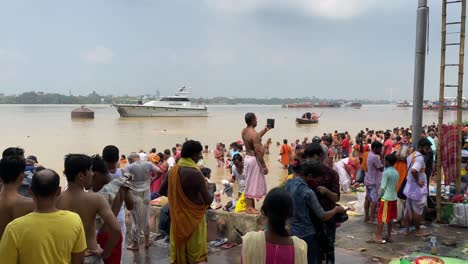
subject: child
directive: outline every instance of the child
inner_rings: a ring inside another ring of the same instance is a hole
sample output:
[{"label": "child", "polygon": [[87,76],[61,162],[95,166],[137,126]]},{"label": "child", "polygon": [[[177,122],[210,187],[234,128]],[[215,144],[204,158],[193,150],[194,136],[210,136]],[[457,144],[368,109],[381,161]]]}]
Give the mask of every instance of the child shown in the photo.
[{"label": "child", "polygon": [[203,154],[208,154],[210,152],[209,147],[208,145],[205,145],[205,147],[203,151]]},{"label": "child", "polygon": [[286,221],[293,216],[293,200],[290,194],[279,188],[275,188],[268,193],[262,207],[262,214],[266,216],[268,220],[268,228],[266,231],[252,232],[247,233],[243,238],[243,242],[241,263],[245,264],[268,263],[285,263],[283,264],[307,263],[307,246],[305,242],[297,237],[291,235],[286,228]]},{"label": "child", "polygon": [[[378,215],[378,224],[377,231],[374,237],[366,242],[371,243],[375,243],[384,244],[387,242],[394,242],[391,238],[393,220],[397,218],[397,194],[396,187],[399,179],[399,175],[394,166],[397,161],[397,157],[393,154],[388,154],[390,155],[385,156],[385,169],[383,173],[381,184],[380,193],[380,203]],[[382,235],[384,223],[387,223],[388,227],[387,232],[387,237],[383,239]]]}]

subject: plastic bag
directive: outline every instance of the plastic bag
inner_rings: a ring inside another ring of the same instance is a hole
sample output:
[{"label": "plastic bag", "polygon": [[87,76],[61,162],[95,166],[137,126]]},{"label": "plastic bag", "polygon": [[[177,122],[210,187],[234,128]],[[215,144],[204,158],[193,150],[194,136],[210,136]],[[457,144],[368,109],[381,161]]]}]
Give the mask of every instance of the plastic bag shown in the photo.
[{"label": "plastic bag", "polygon": [[357,192],[358,202],[357,202],[355,207],[356,211],[355,210],[356,215],[364,215],[364,206],[366,195],[366,193],[364,192]]},{"label": "plastic bag", "polygon": [[453,205],[453,218],[451,222],[450,221],[450,225],[454,226],[463,227],[468,227],[468,204],[467,204],[458,203]]},{"label": "plastic bag", "polygon": [[246,204],[244,196],[244,194],[243,192],[241,196],[237,201],[235,207],[235,212],[244,212],[246,209]]}]

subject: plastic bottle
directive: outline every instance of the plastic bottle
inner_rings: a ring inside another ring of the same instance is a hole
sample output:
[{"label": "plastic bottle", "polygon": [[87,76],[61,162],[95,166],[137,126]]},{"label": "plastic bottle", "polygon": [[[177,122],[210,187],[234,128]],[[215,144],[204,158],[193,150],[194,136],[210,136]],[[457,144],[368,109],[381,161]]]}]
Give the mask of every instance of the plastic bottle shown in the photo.
[{"label": "plastic bottle", "polygon": [[433,255],[437,255],[438,253],[437,240],[436,236],[431,236],[430,238],[431,254]]}]

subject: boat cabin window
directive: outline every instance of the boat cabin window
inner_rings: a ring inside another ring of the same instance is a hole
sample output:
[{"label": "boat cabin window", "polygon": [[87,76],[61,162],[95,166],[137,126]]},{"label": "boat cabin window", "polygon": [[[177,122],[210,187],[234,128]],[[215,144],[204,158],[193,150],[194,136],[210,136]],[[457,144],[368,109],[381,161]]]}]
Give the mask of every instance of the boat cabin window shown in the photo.
[{"label": "boat cabin window", "polygon": [[174,97],[170,98],[166,97],[164,98],[163,98],[159,101],[170,101],[175,102],[173,101],[182,102],[187,102],[191,101],[187,98],[181,97]]}]

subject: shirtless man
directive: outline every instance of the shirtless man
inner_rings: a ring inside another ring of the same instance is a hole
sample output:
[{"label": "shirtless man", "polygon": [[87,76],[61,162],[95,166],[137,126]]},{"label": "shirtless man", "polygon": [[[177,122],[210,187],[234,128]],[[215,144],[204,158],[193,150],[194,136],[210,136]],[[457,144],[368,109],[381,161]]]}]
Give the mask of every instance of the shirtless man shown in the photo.
[{"label": "shirtless man", "polygon": [[246,155],[244,163],[244,171],[246,179],[246,184],[244,196],[246,203],[246,213],[251,214],[259,214],[259,211],[255,209],[254,199],[260,199],[266,195],[267,189],[265,175],[268,175],[268,169],[264,160],[264,150],[261,141],[262,136],[269,131],[269,126],[265,127],[261,132],[257,133],[255,129],[257,125],[257,119],[254,113],[247,113],[245,116],[245,120],[247,127],[242,130],[242,138],[246,148]]},{"label": "shirtless man", "polygon": [[[57,201],[57,209],[68,210],[77,213],[80,217],[84,226],[86,235],[87,249],[85,253],[85,264],[103,263],[103,259],[107,258],[111,255],[112,251],[117,244],[120,238],[121,230],[114,214],[106,200],[101,195],[91,192],[85,192],[84,189],[89,190],[92,185],[93,174],[91,169],[92,165],[92,159],[88,156],[80,154],[69,154],[65,159],[65,174],[67,178],[68,186],[67,190],[60,195]],[[109,240],[103,249],[98,245],[96,237],[96,217],[98,214],[108,228],[109,234]]]},{"label": "shirtless man", "polygon": [[18,193],[18,189],[22,184],[26,164],[25,159],[21,156],[5,156],[0,162],[0,177],[3,183],[3,187],[0,193],[0,239],[3,234],[5,228],[9,223],[15,219],[23,216],[33,211],[35,207],[32,199],[24,197]]}]

